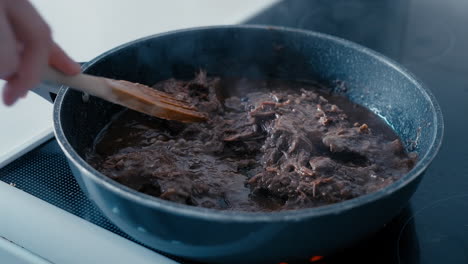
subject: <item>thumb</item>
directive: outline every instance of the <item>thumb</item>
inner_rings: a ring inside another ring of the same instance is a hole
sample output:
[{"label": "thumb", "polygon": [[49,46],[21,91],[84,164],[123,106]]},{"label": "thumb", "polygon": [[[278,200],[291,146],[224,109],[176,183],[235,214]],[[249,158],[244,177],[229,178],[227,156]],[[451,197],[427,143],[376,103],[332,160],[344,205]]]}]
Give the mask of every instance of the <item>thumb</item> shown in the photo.
[{"label": "thumb", "polygon": [[53,43],[49,56],[49,65],[50,65],[56,69],[68,75],[73,75],[78,74],[81,70],[81,68],[79,64],[73,60],[55,43]]}]

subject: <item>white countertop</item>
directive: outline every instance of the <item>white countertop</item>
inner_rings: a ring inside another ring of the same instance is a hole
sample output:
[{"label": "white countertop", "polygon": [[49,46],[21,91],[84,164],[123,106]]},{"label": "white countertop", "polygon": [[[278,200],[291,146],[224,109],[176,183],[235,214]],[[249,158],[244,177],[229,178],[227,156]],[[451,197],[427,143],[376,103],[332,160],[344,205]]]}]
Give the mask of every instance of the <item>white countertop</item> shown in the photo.
[{"label": "white countertop", "polygon": [[176,264],[178,263],[109,231],[54,206],[7,184],[0,181],[0,193],[3,198],[8,197],[8,199],[0,199],[0,263],[11,264],[38,264],[65,263],[70,264],[97,263],[125,264],[129,263],[148,264],[156,263],[161,264]]},{"label": "white countertop", "polygon": [[[77,1],[65,0],[30,0],[49,24],[54,34],[54,38],[76,61],[85,62],[118,45],[146,36],[162,32],[184,28],[200,26],[231,24],[239,23],[265,8],[273,4],[279,0],[172,0],[81,0]],[[0,168],[52,136],[52,105],[34,94],[29,94],[27,98],[7,109],[4,105],[0,105]]]}]

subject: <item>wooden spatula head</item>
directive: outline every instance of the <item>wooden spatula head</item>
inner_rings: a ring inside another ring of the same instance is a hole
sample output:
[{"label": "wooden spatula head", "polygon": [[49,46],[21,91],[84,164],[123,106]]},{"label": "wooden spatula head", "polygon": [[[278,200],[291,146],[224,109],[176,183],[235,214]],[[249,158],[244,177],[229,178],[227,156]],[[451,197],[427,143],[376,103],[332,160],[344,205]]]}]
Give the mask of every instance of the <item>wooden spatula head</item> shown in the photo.
[{"label": "wooden spatula head", "polygon": [[124,105],[129,108],[154,116],[170,120],[175,120],[183,122],[201,122],[207,120],[207,116],[204,114],[197,111],[196,107],[192,106],[185,102],[178,100],[171,95],[154,89],[145,85],[121,80],[117,81],[108,79],[108,84],[119,103]]}]

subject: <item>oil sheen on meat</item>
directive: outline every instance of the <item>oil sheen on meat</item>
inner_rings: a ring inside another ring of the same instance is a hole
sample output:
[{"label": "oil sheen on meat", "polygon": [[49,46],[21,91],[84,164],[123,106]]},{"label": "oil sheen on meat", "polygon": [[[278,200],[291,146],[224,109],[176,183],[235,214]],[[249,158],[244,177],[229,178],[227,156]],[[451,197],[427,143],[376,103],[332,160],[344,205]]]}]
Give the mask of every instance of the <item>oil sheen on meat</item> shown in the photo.
[{"label": "oil sheen on meat", "polygon": [[187,124],[154,118],[128,110],[118,114],[101,133],[87,153],[87,161],[105,175],[135,190],[170,201],[195,206],[225,210],[252,211],[272,211],[314,207],[339,202],[373,192],[390,184],[409,171],[414,165],[417,158],[414,153],[407,153],[397,136],[381,119],[366,109],[350,102],[345,97],[328,93],[326,87],[311,83],[271,80],[224,79],[207,77],[202,71],[193,80],[185,81],[171,79],[157,83],[154,87],[191,103],[210,115],[208,122]]}]

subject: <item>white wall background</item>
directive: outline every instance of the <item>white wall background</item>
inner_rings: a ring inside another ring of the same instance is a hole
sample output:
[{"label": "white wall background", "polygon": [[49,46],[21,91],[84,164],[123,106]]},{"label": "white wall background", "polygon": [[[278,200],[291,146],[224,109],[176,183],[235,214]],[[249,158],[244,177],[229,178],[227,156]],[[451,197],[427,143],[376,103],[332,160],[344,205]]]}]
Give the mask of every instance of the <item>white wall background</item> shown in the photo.
[{"label": "white wall background", "polygon": [[30,0],[51,26],[56,40],[77,61],[87,61],[105,51],[123,43],[142,37],[171,30],[198,26],[228,24],[238,23],[269,6],[279,0],[73,0]]}]

